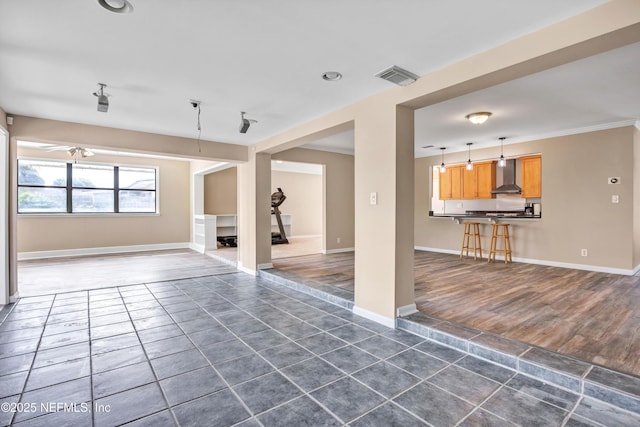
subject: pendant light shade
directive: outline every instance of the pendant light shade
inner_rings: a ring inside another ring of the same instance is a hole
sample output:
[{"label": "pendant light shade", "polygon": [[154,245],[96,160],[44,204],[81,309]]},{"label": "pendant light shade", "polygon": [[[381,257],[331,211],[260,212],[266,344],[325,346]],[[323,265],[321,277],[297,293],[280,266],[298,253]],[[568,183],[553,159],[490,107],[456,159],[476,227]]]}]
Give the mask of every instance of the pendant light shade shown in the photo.
[{"label": "pendant light shade", "polygon": [[441,152],[441,158],[442,160],[440,168],[440,173],[442,173],[446,172],[446,167],[444,161],[444,150],[446,150],[446,147],[442,147],[440,148]]},{"label": "pendant light shade", "polygon": [[498,166],[501,167],[505,167],[506,165],[506,160],[503,154],[503,148],[504,140],[507,138],[503,137],[500,137],[501,145],[501,153],[500,157],[498,161]]},{"label": "pendant light shade", "polygon": [[473,164],[470,158],[470,148],[473,143],[469,142],[468,144],[467,142],[468,150],[468,160],[466,166],[466,170],[470,170],[469,171],[473,170]]}]

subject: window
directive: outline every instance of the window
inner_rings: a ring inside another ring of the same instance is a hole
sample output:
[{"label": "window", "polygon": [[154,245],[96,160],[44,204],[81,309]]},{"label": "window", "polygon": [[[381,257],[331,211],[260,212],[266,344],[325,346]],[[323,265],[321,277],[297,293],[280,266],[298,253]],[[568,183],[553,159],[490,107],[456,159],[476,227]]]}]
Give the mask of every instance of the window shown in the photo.
[{"label": "window", "polygon": [[156,200],[157,168],[108,165],[102,164],[81,164],[58,161],[21,159],[18,162],[18,213],[157,213]]}]

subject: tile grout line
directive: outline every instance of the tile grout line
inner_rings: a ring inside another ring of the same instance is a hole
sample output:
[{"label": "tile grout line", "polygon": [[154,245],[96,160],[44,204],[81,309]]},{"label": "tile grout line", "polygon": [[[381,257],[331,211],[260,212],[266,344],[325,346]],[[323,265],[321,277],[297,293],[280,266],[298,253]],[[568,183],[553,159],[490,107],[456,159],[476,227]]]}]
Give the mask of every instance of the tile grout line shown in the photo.
[{"label": "tile grout line", "polygon": [[[250,409],[235,391],[223,376],[219,372],[215,367],[211,361],[202,352],[200,348],[191,338],[188,334],[176,320],[170,312],[166,311],[165,306],[160,303],[157,298],[153,295],[156,300],[162,307],[173,321],[176,326],[182,330],[184,335],[194,346],[203,357],[207,360],[208,364],[214,371],[226,386],[227,388],[242,405],[247,412],[247,413],[251,415],[248,419],[255,419],[261,426],[262,424],[257,419],[253,413]],[[169,404],[167,399],[158,379],[158,384],[167,402],[168,407],[177,425],[180,425],[174,413],[172,408]],[[196,400],[209,395],[214,394],[222,390],[217,390],[219,391],[209,393],[176,405],[177,406]],[[185,295],[195,302],[198,307],[202,308],[193,298],[181,289],[175,288],[179,290]],[[207,311],[203,309],[212,319],[219,323],[217,319],[214,317]],[[154,372],[154,376],[158,377],[157,376],[153,367],[149,359],[149,362]],[[227,299],[221,296],[225,300]],[[154,293],[151,291],[152,295]],[[247,420],[242,420],[243,422]],[[146,355],[146,349],[145,352]]]},{"label": "tile grout line", "polygon": [[[44,323],[42,327],[42,331],[38,340],[38,342],[34,351],[34,356],[32,360],[24,383],[21,391],[19,395],[18,402],[21,402],[25,393],[27,385],[33,369],[37,355],[44,333],[48,319],[51,314],[56,297],[56,295],[53,295],[47,316]],[[12,425],[18,412],[14,412],[10,420],[10,425]],[[18,305],[17,302],[12,310]],[[43,416],[47,414],[42,414],[39,416]],[[38,418],[38,416],[32,418]]]},{"label": "tile grout line", "polygon": [[[136,335],[137,339],[144,354],[147,362],[152,372],[155,379],[155,382],[161,393],[165,404],[167,409],[171,415],[173,420],[178,427],[179,425],[175,416],[171,410],[171,406],[169,404],[168,399],[161,386],[159,380],[155,371],[152,364],[146,349],[141,340],[137,328],[136,328],[130,313],[129,308],[123,297],[120,287],[116,287],[125,308],[127,315]],[[157,411],[150,414],[145,415],[134,420],[129,420],[125,422],[128,423],[136,420],[145,418],[161,412],[163,411]],[[145,283],[143,286],[147,289],[148,289]]]},{"label": "tile grout line", "polygon": [[[302,392],[302,396],[298,396],[285,402],[282,402],[281,404],[264,411],[259,414],[263,414],[266,413],[278,407],[286,404],[294,400],[303,396],[306,396],[325,410],[332,416],[336,419],[344,423],[342,424],[347,424],[346,422],[342,421],[343,420],[331,411],[325,405],[318,401],[312,396],[303,389],[295,382],[293,381],[277,367],[265,358],[258,352],[253,349],[250,345],[247,345],[245,341],[239,336],[232,331],[223,324],[219,322],[225,329],[233,335],[244,344],[253,350],[258,357],[259,357],[273,368],[274,368],[276,372],[283,376],[288,381]],[[237,386],[241,384],[246,383],[269,374],[267,373],[241,383],[235,385]],[[257,320],[263,323],[262,321],[256,318],[250,313],[246,312],[252,317]],[[228,286],[233,286],[234,284],[224,281]],[[206,312],[217,321],[214,316],[205,309]],[[318,355],[312,352],[311,353],[314,354],[314,357],[318,357]],[[225,297],[219,294],[223,298],[228,301]],[[272,328],[270,326],[265,323],[271,330]],[[244,401],[237,396],[243,403],[244,405]],[[236,305],[229,301],[232,305]],[[239,308],[243,311],[246,310]],[[250,410],[249,413],[253,413]],[[215,293],[216,291],[212,289]],[[295,343],[292,339],[291,341]],[[255,415],[253,417],[257,418]],[[225,281],[223,279],[220,280]],[[275,331],[278,332],[280,331]]]}]

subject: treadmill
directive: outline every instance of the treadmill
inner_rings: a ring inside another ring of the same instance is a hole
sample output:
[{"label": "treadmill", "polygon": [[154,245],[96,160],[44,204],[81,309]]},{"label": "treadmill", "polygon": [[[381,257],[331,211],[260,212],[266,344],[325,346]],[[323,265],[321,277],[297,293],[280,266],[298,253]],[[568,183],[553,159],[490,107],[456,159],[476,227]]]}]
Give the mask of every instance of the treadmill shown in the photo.
[{"label": "treadmill", "polygon": [[271,214],[276,216],[279,232],[272,232],[271,237],[272,245],[281,244],[289,244],[282,221],[279,206],[285,201],[286,197],[283,192],[281,188],[278,187],[276,192],[271,195]]},{"label": "treadmill", "polygon": [[[276,216],[276,219],[279,231],[271,233],[271,237],[272,245],[281,244],[289,244],[281,217],[281,213],[278,207],[285,201],[286,197],[280,187],[278,187],[276,192],[271,195],[271,214]],[[237,236],[234,235],[230,236],[218,236],[216,240],[224,246],[237,247]]]}]

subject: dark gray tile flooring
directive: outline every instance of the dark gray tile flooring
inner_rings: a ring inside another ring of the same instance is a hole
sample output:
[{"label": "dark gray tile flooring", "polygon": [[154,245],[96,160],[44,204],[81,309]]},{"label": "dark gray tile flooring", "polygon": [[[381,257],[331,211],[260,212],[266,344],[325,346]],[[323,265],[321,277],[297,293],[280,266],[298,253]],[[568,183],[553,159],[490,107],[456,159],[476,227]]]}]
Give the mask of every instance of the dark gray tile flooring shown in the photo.
[{"label": "dark gray tile flooring", "polygon": [[394,426],[430,425],[435,426],[523,425],[558,426],[640,426],[640,417],[591,398],[587,398],[411,334],[386,328],[354,315],[350,311],[268,281],[238,272],[213,276],[26,298],[3,312],[4,320],[0,325],[0,425],[25,426],[233,426]]}]

